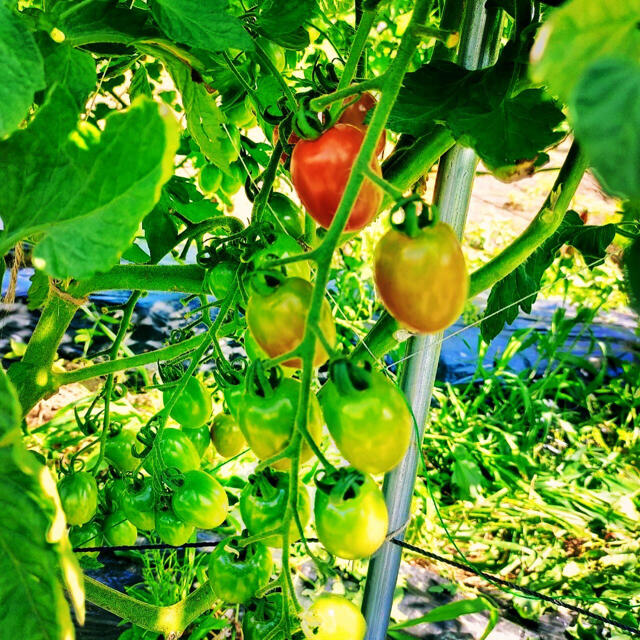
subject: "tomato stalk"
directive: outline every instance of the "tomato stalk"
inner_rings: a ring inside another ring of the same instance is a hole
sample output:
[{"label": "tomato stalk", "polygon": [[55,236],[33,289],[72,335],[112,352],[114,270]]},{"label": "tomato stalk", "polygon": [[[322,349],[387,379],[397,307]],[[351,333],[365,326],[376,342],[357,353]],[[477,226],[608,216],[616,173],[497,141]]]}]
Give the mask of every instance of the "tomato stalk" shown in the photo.
[{"label": "tomato stalk", "polygon": [[[104,458],[105,449],[110,423],[110,405],[114,382],[114,374],[110,373],[107,377],[104,387],[104,409],[102,430],[100,436],[100,445],[97,459],[92,471],[94,475],[96,475]],[[117,356],[121,346],[124,340],[137,302],[141,295],[141,291],[133,291],[129,299],[126,304],[117,334],[109,351],[109,359],[114,360]]]},{"label": "tomato stalk", "polygon": [[327,107],[337,102],[341,103],[347,98],[358,95],[366,91],[373,89],[380,89],[384,84],[385,75],[381,75],[374,78],[368,79],[353,85],[338,89],[334,92],[317,97],[313,99],[309,102],[309,107],[317,111],[321,111]]}]

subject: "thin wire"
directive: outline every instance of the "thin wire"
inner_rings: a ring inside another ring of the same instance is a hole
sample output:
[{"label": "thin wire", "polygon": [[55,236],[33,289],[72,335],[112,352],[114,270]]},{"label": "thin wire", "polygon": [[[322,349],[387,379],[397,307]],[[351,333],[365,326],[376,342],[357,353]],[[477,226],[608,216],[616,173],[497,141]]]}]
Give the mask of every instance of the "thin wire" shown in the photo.
[{"label": "thin wire", "polygon": [[[640,637],[640,630],[602,615],[598,614],[579,606],[572,604],[554,596],[550,596],[492,575],[465,563],[444,557],[411,544],[397,538],[391,538],[390,542],[408,551],[471,573],[487,581],[519,592],[531,597],[548,603],[623,630],[636,637]],[[203,548],[216,547],[221,541],[214,542],[202,542],[186,543],[177,547],[163,543],[135,545],[124,545],[108,547],[78,547],[73,549],[74,552],[114,552],[118,551],[177,550],[192,548]],[[312,543],[319,542],[317,538],[308,538],[307,541]]]}]

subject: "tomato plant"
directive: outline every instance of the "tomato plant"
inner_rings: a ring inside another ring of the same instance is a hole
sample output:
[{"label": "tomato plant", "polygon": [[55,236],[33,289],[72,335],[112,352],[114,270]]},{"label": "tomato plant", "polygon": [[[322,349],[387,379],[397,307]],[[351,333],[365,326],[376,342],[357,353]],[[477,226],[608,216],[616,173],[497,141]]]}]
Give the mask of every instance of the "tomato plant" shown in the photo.
[{"label": "tomato plant", "polygon": [[[488,2],[286,2],[230,3],[25,0],[0,3],[0,241],[7,308],[24,314],[0,368],[0,558],[5,629],[29,638],[73,638],[72,618],[82,623],[85,598],[133,624],[126,638],[238,633],[242,614],[245,638],[363,639],[366,622],[350,600],[320,593],[327,588],[359,590],[366,567],[363,607],[372,640],[386,638],[401,547],[385,540],[403,531],[418,533],[439,504],[483,498],[490,477],[505,477],[539,496],[548,483],[525,477],[534,441],[548,458],[564,443],[547,420],[569,397],[562,382],[548,387],[563,390],[538,416],[525,387],[491,404],[498,416],[505,405],[531,423],[525,445],[505,426],[492,424],[471,445],[443,438],[450,450],[423,448],[441,343],[476,326],[486,344],[532,305],[560,251],[586,273],[622,250],[625,287],[636,294],[640,224],[637,1],[527,0]],[[553,185],[538,212],[518,211],[525,224],[513,237],[493,231],[488,217],[479,241],[464,231],[475,173],[507,183],[535,175],[553,157]],[[104,546],[103,553],[79,556],[82,568],[96,571],[111,547],[140,544],[145,548],[126,558],[141,565],[147,591],[136,585],[127,594],[84,577],[70,546]],[[588,168],[621,213],[599,225],[568,209]],[[574,539],[605,531],[592,549],[605,553],[610,517],[581,504],[589,519]],[[413,519],[410,508],[418,462],[429,493],[429,512]],[[222,541],[210,555],[178,548],[197,538],[197,528]],[[304,555],[316,566],[304,588],[314,602],[305,612],[299,595]],[[611,615],[636,620],[621,604],[611,605],[613,586],[597,578]],[[454,391],[435,396],[466,427],[466,417]],[[481,470],[474,459],[498,433],[501,451]],[[618,457],[613,432],[595,432],[609,463]],[[608,372],[585,365],[582,389]],[[479,305],[476,321],[460,316],[471,298]],[[518,559],[518,578],[530,586],[535,578]],[[518,469],[500,465],[517,451]],[[486,370],[482,346],[477,369]]]}]

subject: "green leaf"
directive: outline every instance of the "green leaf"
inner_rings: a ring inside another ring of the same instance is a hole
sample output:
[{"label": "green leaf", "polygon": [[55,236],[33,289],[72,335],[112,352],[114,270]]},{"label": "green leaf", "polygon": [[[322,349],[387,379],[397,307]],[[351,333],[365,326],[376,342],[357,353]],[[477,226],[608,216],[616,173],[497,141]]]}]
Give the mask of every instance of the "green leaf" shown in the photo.
[{"label": "green leaf", "polygon": [[151,98],[152,96],[152,91],[145,66],[141,64],[135,71],[132,77],[129,92],[131,99],[133,100],[139,96],[145,96]]},{"label": "green leaf", "polygon": [[65,520],[51,473],[23,446],[19,424],[21,412],[16,393],[4,371],[0,368],[0,612],[2,618],[2,633],[4,637],[24,637],[30,640],[65,640],[73,638],[74,634],[63,582],[66,586],[80,624],[84,622],[84,593],[82,585],[82,574],[68,542]]},{"label": "green leaf", "polygon": [[[278,37],[300,31],[301,25],[313,18],[317,8],[317,0],[267,0],[262,5],[257,25],[267,33],[269,38],[278,42]],[[308,43],[308,35],[305,29],[305,35]]]},{"label": "green leaf", "polygon": [[214,96],[210,95],[202,84],[194,82],[188,69],[185,65],[168,62],[167,68],[182,96],[182,101],[187,120],[187,129],[208,160],[226,172],[229,171],[228,161],[223,151],[223,145],[227,144],[228,136],[223,126],[224,116],[216,103]]},{"label": "green leaf", "polygon": [[165,33],[174,40],[192,47],[204,49],[211,52],[217,52],[232,48],[244,50],[253,50],[253,43],[250,37],[243,27],[239,19],[227,12],[228,6],[227,0],[152,0],[149,4],[154,17]]},{"label": "green leaf", "polygon": [[160,202],[156,206],[144,219],[142,225],[145,232],[145,236],[150,252],[150,257],[153,262],[157,262],[163,257],[175,246],[178,237],[177,228],[173,218],[169,214],[168,210],[169,206],[169,198],[163,193]]},{"label": "green leaf", "polygon": [[64,85],[76,100],[78,110],[83,110],[87,98],[96,86],[97,78],[95,62],[91,54],[75,49],[65,42],[59,44],[55,42],[46,34],[39,34],[38,43],[43,57],[46,87],[50,88],[56,84]]},{"label": "green leaf", "polygon": [[49,279],[46,274],[36,269],[30,279],[31,284],[30,285],[27,296],[27,305],[29,310],[34,310],[42,307],[47,299],[49,292]]},{"label": "green leaf", "polygon": [[4,2],[0,1],[0,68],[0,139],[16,130],[27,114],[33,102],[35,93],[45,87],[43,61],[34,39],[18,15],[14,14]]},{"label": "green leaf", "polygon": [[626,60],[597,60],[583,74],[575,89],[570,101],[570,108],[576,136],[583,147],[598,178],[607,192],[613,195],[640,199],[640,65]]},{"label": "green leaf", "polygon": [[94,0],[90,2],[80,2],[76,0],[58,0],[47,4],[47,12],[52,23],[64,33],[67,43],[75,47],[87,44],[100,43],[118,43],[127,44],[136,40],[157,35],[157,31],[148,27],[148,11],[129,7],[129,3],[120,3],[116,0]]},{"label": "green leaf", "polygon": [[461,144],[472,147],[490,169],[497,171],[501,168],[518,165],[525,161],[531,161],[562,139],[565,134],[557,128],[565,118],[558,106],[540,89],[530,89],[514,96],[508,94],[512,65],[508,58],[493,67],[472,72],[449,62],[437,62],[424,65],[415,72],[407,74],[404,84],[390,117],[389,126],[392,130],[418,137],[425,135],[438,123],[446,125]]},{"label": "green leaf", "polygon": [[485,640],[495,627],[498,621],[498,610],[487,598],[480,596],[481,597],[471,599],[459,600],[445,604],[435,608],[428,613],[422,616],[408,620],[404,622],[391,625],[389,629],[393,631],[401,629],[407,628],[426,623],[437,623],[452,620],[462,616],[477,613],[484,611],[489,611],[489,620],[486,628],[483,634],[479,640]]},{"label": "green leaf", "polygon": [[625,288],[629,296],[632,307],[640,314],[640,239],[635,239],[626,249],[624,255],[624,276]]},{"label": "green leaf", "polygon": [[481,325],[481,333],[485,342],[489,342],[501,332],[505,324],[512,324],[519,314],[519,308],[529,314],[537,297],[544,272],[552,265],[559,250],[564,244],[569,244],[582,253],[588,265],[592,267],[606,255],[606,250],[615,237],[616,227],[612,223],[600,226],[585,225],[576,211],[568,211],[556,232],[545,242],[521,265],[495,285],[490,292],[485,311],[485,318]]},{"label": "green leaf", "polygon": [[604,57],[617,57],[637,61],[640,57],[640,30],[637,26],[640,14],[640,0],[616,0],[608,2],[601,2],[590,0],[572,0],[553,12],[539,33],[531,54],[532,60],[531,72],[534,81],[546,83],[552,93],[567,103],[582,75],[593,62]]},{"label": "green leaf", "polygon": [[542,90],[531,89],[503,101],[495,110],[479,115],[466,117],[462,115],[451,118],[450,125],[453,133],[461,144],[473,148],[489,169],[496,169],[534,158],[541,152],[557,144],[566,134],[557,128],[564,120],[564,114],[555,104],[547,98]]},{"label": "green leaf", "polygon": [[479,467],[465,447],[458,445],[454,451],[454,459],[453,472],[451,480],[456,490],[456,494],[460,499],[467,500],[471,500],[476,498],[480,495],[485,484],[485,480]]},{"label": "green leaf", "polygon": [[42,234],[34,250],[34,265],[55,278],[85,278],[110,268],[119,261],[123,251],[130,246],[141,221],[157,202],[163,185],[173,173],[173,158],[178,145],[177,124],[170,115],[161,115],[160,106],[140,97],[125,111],[114,113],[106,119],[105,130],[101,132],[87,123],[77,123],[75,101],[67,89],[56,87],[30,127],[17,133],[0,146],[0,204],[5,230],[0,239],[0,250],[27,236]]}]

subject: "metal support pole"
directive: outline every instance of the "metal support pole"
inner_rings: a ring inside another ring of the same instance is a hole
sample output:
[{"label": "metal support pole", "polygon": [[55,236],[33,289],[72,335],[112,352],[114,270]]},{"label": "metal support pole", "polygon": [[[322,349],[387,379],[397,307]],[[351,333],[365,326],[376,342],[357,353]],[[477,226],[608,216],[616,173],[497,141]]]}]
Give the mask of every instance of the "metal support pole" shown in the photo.
[{"label": "metal support pole", "polygon": [[[420,434],[420,442],[414,440],[401,464],[385,477],[384,492],[389,514],[389,530],[394,531],[402,528],[410,517],[410,507],[416,478],[419,450],[427,420],[440,353],[441,333],[433,335],[417,336],[409,339],[406,353],[408,358],[403,369],[402,387],[414,414]],[[434,198],[441,219],[451,225],[460,238],[463,233],[478,159],[473,150],[456,145],[444,156],[439,165]],[[368,626],[366,640],[385,640],[401,558],[401,548],[388,541],[370,562],[364,595],[363,610]],[[459,64],[469,69],[481,68],[490,65],[494,59],[502,25],[501,12],[485,8],[486,0],[466,0],[461,30],[461,42],[457,60]],[[402,531],[397,537],[403,538]]]}]

